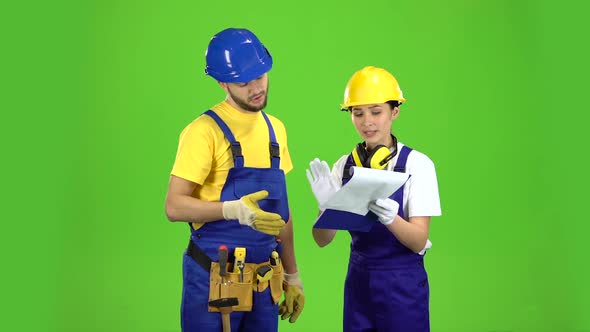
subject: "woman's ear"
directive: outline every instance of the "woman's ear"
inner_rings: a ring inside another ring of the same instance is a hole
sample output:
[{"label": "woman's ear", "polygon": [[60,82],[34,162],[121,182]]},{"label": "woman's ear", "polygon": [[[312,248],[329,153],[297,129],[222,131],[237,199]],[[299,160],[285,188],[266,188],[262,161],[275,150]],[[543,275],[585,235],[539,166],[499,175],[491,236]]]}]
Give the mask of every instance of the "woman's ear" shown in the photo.
[{"label": "woman's ear", "polygon": [[397,106],[392,109],[392,118],[393,120],[397,119],[398,115],[399,117],[399,113],[400,111],[399,106]]}]

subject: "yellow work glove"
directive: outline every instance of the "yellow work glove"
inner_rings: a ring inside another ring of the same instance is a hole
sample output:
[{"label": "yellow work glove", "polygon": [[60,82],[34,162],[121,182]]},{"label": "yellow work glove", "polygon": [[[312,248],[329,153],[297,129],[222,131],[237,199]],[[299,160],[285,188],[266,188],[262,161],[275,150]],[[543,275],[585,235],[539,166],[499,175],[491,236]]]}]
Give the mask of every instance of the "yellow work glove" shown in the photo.
[{"label": "yellow work glove", "polygon": [[246,195],[237,200],[223,202],[223,208],[222,208],[224,219],[229,220],[238,220],[239,224],[249,226],[258,231],[271,235],[278,235],[280,230],[285,226],[285,223],[279,214],[267,212],[259,208],[258,202],[268,196],[268,192],[264,190]]},{"label": "yellow work glove", "polygon": [[282,320],[289,318],[289,323],[294,323],[302,312],[304,307],[305,300],[302,283],[297,272],[293,274],[284,273],[283,287],[285,299],[279,306],[279,314]]}]

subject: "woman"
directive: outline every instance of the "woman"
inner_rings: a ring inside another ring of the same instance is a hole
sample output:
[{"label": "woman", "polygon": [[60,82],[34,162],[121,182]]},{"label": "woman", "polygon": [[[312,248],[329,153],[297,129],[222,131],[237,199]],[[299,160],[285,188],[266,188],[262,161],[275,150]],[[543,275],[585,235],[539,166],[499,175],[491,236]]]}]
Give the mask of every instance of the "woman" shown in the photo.
[{"label": "woman", "polygon": [[[381,331],[420,332],[429,331],[429,287],[423,259],[425,252],[431,245],[428,239],[429,226],[431,217],[441,215],[437,181],[433,162],[425,155],[397,141],[391,130],[392,124],[400,115],[400,107],[405,100],[396,78],[384,69],[369,66],[358,71],[351,77],[346,88],[342,110],[350,113],[353,125],[364,142],[358,144],[351,153],[343,156],[335,163],[331,173],[327,164],[316,159],[310,163],[309,179],[321,209],[330,196],[349,180],[349,168],[353,166],[377,168],[386,171],[407,172],[411,177],[401,188],[388,198],[378,199],[369,204],[370,213],[365,217],[368,223],[375,223],[368,232],[350,231],[352,240],[348,271],[345,283],[344,302],[344,331]],[[320,248],[328,245],[334,238],[337,230],[313,228],[313,236]]]}]

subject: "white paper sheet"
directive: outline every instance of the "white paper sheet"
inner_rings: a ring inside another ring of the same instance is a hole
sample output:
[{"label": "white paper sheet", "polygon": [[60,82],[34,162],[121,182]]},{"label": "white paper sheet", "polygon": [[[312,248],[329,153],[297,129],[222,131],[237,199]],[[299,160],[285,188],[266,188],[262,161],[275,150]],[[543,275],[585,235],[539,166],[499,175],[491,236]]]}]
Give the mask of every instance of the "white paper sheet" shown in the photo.
[{"label": "white paper sheet", "polygon": [[400,188],[409,179],[409,174],[368,168],[356,167],[352,166],[351,169],[353,173],[351,179],[325,203],[325,208],[349,212],[365,216],[368,212],[368,203],[379,198],[387,198]]}]

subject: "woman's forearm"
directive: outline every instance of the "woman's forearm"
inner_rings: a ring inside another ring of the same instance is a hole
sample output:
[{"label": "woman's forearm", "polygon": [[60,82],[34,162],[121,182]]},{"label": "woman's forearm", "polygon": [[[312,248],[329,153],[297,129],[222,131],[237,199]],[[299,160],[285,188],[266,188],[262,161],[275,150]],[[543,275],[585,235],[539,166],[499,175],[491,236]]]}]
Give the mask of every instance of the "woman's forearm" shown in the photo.
[{"label": "woman's forearm", "polygon": [[428,237],[428,232],[430,217],[412,217],[409,222],[405,220],[398,215],[395,218],[393,222],[386,226],[395,236],[399,241],[415,253],[417,253],[423,250],[426,244]]}]

